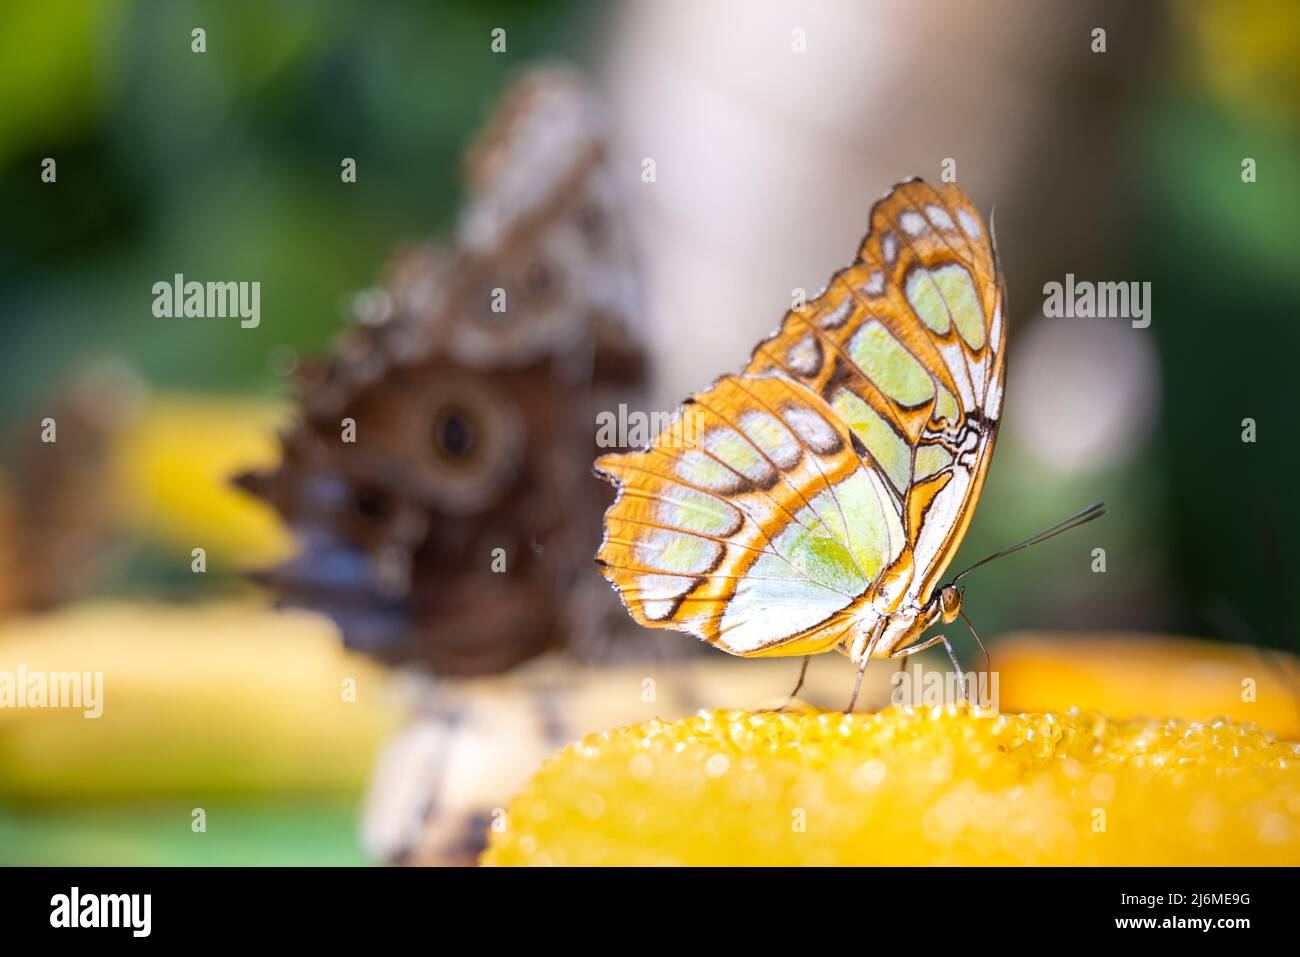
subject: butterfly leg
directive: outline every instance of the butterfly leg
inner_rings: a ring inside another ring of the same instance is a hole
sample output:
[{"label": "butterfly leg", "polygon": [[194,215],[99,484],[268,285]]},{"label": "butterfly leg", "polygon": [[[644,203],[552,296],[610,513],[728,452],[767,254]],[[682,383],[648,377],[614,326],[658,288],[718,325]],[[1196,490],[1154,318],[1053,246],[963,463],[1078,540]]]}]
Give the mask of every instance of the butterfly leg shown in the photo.
[{"label": "butterfly leg", "polygon": [[963,672],[951,644],[944,635],[938,635],[930,640],[894,651],[889,658],[903,658],[928,649],[941,642],[942,642],[953,666],[954,674],[960,683]]},{"label": "butterfly leg", "polygon": [[[880,637],[883,633],[886,621],[882,618],[872,631],[862,650],[852,694],[844,713],[851,713],[856,703],[865,670]],[[858,645],[855,641],[853,652],[856,654],[858,650]]]},{"label": "butterfly leg", "polygon": [[853,710],[860,691],[860,687],[869,657],[864,657],[858,668],[853,689],[850,700],[845,709],[846,714],[851,713]]},{"label": "butterfly leg", "polygon": [[961,674],[961,667],[951,645],[945,635],[939,635],[922,643],[906,647],[893,652],[889,657],[894,658],[902,658],[928,649],[942,642],[953,666],[955,672]]},{"label": "butterfly leg", "polygon": [[785,711],[796,699],[804,684],[812,654],[804,656],[800,670],[798,680],[794,688],[785,698],[779,706],[758,708],[762,712],[779,713]]},{"label": "butterfly leg", "polygon": [[804,684],[807,672],[812,655],[810,654],[804,656],[797,682],[793,690],[789,694],[784,704],[776,710],[782,711],[794,701]]}]

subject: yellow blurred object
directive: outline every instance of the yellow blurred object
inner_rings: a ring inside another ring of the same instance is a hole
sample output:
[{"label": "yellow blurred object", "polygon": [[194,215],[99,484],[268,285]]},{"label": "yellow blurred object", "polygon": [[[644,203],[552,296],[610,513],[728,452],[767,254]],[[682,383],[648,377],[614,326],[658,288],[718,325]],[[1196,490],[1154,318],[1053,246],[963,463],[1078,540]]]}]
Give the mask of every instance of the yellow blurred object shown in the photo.
[{"label": "yellow blurred object", "polygon": [[1288,0],[1184,0],[1174,7],[1195,49],[1196,62],[1211,93],[1232,110],[1256,115],[1269,120],[1294,125],[1300,109],[1300,5]]},{"label": "yellow blurred object", "polygon": [[272,466],[279,458],[277,431],[290,413],[285,405],[251,400],[163,393],[149,397],[114,449],[115,498],[130,525],[141,533],[181,549],[187,563],[192,547],[205,547],[209,564],[228,567],[259,566],[285,559],[294,550],[291,537],[272,508],[231,484],[231,477],[246,469]]},{"label": "yellow blurred object", "polygon": [[1250,726],[1231,722],[1117,721],[1094,712],[980,718],[956,706],[922,712],[895,706],[875,715],[757,713],[719,710],[672,722],[653,721],[587,737],[550,760],[508,807],[503,828],[490,832],[486,865],[1064,865],[1300,865],[1300,750]]},{"label": "yellow blurred object", "polygon": [[276,612],[252,604],[225,602],[185,606],[99,601],[53,613],[13,619],[0,624],[0,691],[20,673],[102,672],[102,715],[95,719],[74,708],[0,707],[0,799],[38,801],[190,796],[197,802],[214,796],[361,792],[379,743],[402,723],[403,706],[391,693],[389,673],[360,656],[343,651],[334,627],[325,619],[303,612]]},{"label": "yellow blurred object", "polygon": [[1096,709],[1119,718],[1171,714],[1188,720],[1224,716],[1259,725],[1287,740],[1300,740],[1300,661],[1281,652],[1191,639],[1138,633],[1122,634],[1015,633],[999,641],[993,648],[993,666],[1000,676],[1001,707],[1009,711],[1063,711],[1073,707]]}]

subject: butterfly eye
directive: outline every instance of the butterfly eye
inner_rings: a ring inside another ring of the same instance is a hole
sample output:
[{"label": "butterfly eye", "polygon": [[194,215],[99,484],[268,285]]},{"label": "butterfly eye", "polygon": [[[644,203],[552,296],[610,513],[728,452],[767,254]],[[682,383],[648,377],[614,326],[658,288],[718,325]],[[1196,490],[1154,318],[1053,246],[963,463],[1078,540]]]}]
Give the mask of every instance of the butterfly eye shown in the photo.
[{"label": "butterfly eye", "polygon": [[940,593],[940,603],[945,624],[955,620],[960,610],[964,593],[964,588],[960,589],[951,585],[943,587]]},{"label": "butterfly eye", "polygon": [[449,461],[460,461],[468,459],[473,453],[475,448],[475,429],[468,415],[461,409],[452,407],[443,410],[435,419],[434,434],[435,447],[442,458]]}]

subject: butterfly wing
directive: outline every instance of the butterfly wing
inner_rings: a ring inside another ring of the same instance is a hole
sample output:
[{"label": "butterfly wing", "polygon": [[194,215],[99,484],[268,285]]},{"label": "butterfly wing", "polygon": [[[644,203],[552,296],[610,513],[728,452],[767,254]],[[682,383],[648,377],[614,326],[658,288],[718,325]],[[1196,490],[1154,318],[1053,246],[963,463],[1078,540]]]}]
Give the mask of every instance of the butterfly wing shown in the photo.
[{"label": "butterfly wing", "polygon": [[802,654],[838,645],[856,623],[927,601],[961,541],[987,471],[1000,410],[1004,372],[1003,285],[991,242],[971,201],[954,184],[934,188],[917,179],[897,186],[876,204],[857,262],[837,274],[819,298],[788,313],[780,329],[756,348],[746,369],[687,401],[672,424],[646,452],[601,457],[596,468],[621,488],[606,516],[606,536],[597,559],[638,623],[690,632],[737,655]]},{"label": "butterfly wing", "polygon": [[[260,576],[282,602],[321,610],[336,619],[349,645],[390,661],[422,660],[444,675],[498,672],[563,640],[572,648],[586,640],[578,626],[615,610],[598,582],[591,583],[606,606],[583,601],[584,568],[604,504],[589,494],[587,464],[595,450],[588,424],[614,391],[624,401],[640,387],[645,372],[638,276],[606,151],[606,132],[595,95],[579,77],[564,70],[525,73],[515,84],[467,158],[468,202],[453,243],[409,248],[398,259],[383,287],[358,298],[357,320],[323,362],[301,366],[300,421],[283,439],[282,463],[273,471],[242,476],[239,483],[275,506],[303,544],[301,554]],[[350,441],[340,440],[343,422],[355,425]]]},{"label": "butterfly wing", "polygon": [[610,162],[606,121],[597,97],[584,79],[564,69],[548,68],[525,74],[515,83],[493,119],[466,156],[466,174],[472,198],[457,229],[457,258],[450,295],[457,313],[448,328],[446,349],[455,360],[471,367],[523,366],[548,355],[572,367],[578,381],[591,376],[593,361],[599,378],[611,351],[626,351],[626,344],[640,345],[641,289],[619,183]]}]

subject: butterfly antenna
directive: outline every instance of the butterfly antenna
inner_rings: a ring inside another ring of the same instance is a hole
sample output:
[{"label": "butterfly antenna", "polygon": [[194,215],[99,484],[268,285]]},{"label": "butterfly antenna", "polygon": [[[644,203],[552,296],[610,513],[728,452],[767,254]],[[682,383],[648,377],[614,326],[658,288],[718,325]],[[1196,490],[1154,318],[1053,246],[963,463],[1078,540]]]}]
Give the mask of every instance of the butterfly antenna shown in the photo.
[{"label": "butterfly antenna", "polygon": [[964,610],[959,609],[960,616],[967,625],[972,635],[981,649],[985,658],[986,666],[986,674],[990,676],[989,680],[991,681],[991,658],[987,649],[970,619],[966,614]]},{"label": "butterfly antenna", "polygon": [[952,579],[953,584],[970,572],[992,561],[1040,543],[1064,532],[1083,525],[1102,517],[1105,513],[1104,503],[1096,502],[1080,512],[1045,530],[1021,542],[997,552],[966,568]]}]

